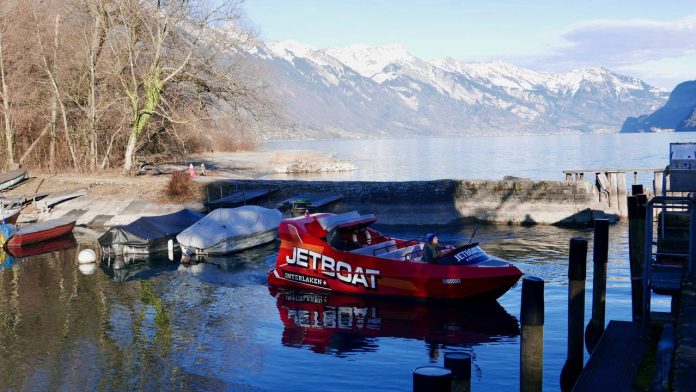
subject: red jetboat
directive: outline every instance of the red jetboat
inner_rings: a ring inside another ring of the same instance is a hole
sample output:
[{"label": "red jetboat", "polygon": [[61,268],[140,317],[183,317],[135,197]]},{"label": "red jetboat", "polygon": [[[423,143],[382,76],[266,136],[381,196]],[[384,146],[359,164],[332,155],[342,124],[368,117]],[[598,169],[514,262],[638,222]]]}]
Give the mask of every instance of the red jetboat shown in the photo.
[{"label": "red jetboat", "polygon": [[[506,261],[486,254],[476,243],[459,246],[443,246],[441,256],[430,262],[421,261],[424,243],[416,240],[406,240],[388,237],[369,227],[377,219],[372,215],[361,215],[356,212],[343,214],[316,214],[283,220],[279,227],[280,246],[275,268],[269,272],[268,280],[269,286],[283,287],[319,291],[423,299],[459,299],[477,297],[493,299],[498,298],[513,286],[523,274],[520,270]],[[338,250],[328,244],[326,237],[330,230],[336,230],[345,242],[351,245],[352,250]]]},{"label": "red jetboat", "polygon": [[45,241],[60,237],[72,232],[76,222],[75,218],[63,217],[45,221],[28,225],[17,229],[7,243],[7,248],[12,248],[19,247],[38,242]]}]

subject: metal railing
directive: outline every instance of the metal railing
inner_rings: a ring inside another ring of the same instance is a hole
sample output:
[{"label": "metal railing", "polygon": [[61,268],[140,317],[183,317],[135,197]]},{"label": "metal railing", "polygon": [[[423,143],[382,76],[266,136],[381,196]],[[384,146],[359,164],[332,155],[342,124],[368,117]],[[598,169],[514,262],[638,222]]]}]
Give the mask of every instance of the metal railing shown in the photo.
[{"label": "metal railing", "polygon": [[[696,270],[696,199],[692,193],[689,197],[659,196],[653,197],[646,206],[645,252],[643,274],[643,315],[644,327],[648,327],[650,323],[651,296],[653,291],[653,269],[657,266],[663,269],[673,269],[679,278],[685,266],[681,265],[667,265],[658,263],[658,257],[680,257],[689,260],[686,266],[689,275],[695,274]],[[661,209],[662,213],[659,217],[660,221],[660,228],[658,232],[658,240],[665,237],[666,218],[667,212],[681,211],[689,213],[688,253],[661,252],[659,248],[659,241],[654,241],[654,212],[656,208]],[[657,251],[652,250],[657,246]]]}]

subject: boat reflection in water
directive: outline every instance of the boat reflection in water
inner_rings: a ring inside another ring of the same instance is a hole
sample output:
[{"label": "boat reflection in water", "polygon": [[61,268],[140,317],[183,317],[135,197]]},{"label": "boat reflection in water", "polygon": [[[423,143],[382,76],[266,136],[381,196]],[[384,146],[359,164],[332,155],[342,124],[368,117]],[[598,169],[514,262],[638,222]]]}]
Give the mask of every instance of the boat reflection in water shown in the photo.
[{"label": "boat reflection in water", "polygon": [[68,234],[63,236],[49,240],[33,243],[19,247],[13,247],[8,249],[8,253],[12,254],[14,257],[21,258],[33,256],[73,248],[77,246],[77,242],[73,234]]},{"label": "boat reflection in water", "polygon": [[16,261],[14,257],[5,251],[4,250],[0,250],[0,270],[12,268],[15,265]]},{"label": "boat reflection in water", "polygon": [[331,353],[339,355],[354,351],[376,351],[377,346],[375,338],[388,337],[424,340],[429,345],[431,358],[437,357],[437,349],[444,346],[464,347],[514,338],[520,334],[518,320],[508,313],[501,305],[494,301],[480,303],[452,302],[427,303],[352,296],[348,295],[293,291],[285,292],[271,288],[270,293],[276,298],[277,306],[284,329],[282,337],[282,345],[294,347],[305,347],[317,353]]},{"label": "boat reflection in water", "polygon": [[123,282],[148,279],[168,271],[173,271],[178,268],[179,262],[170,260],[166,256],[162,257],[157,257],[142,255],[116,255],[102,254],[101,259],[100,268],[114,281],[119,282]]}]

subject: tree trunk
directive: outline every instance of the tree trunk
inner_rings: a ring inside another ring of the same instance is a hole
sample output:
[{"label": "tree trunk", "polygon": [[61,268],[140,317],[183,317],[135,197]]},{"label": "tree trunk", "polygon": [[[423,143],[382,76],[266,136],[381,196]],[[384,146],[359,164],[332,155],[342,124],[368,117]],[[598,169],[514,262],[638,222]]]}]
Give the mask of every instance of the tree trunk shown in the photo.
[{"label": "tree trunk", "polygon": [[1,29],[0,32],[0,83],[2,86],[2,99],[3,109],[5,142],[6,152],[6,163],[9,168],[13,167],[15,163],[14,158],[14,132],[10,115],[10,107],[9,90],[7,85],[4,59],[3,52],[3,37]]},{"label": "tree trunk", "polygon": [[129,94],[131,100],[133,113],[134,115],[131,127],[128,144],[125,154],[124,161],[124,173],[129,174],[133,168],[135,157],[137,143],[142,133],[148,124],[153,114],[159,105],[163,87],[163,83],[160,77],[160,73],[159,69],[155,68],[150,77],[146,78],[143,84],[145,96],[145,100],[142,108],[138,107],[137,92]]},{"label": "tree trunk", "polygon": [[124,174],[131,174],[133,166],[135,156],[135,152],[137,141],[137,137],[133,129],[129,137],[124,159]]},{"label": "tree trunk", "polygon": [[57,111],[57,102],[55,97],[53,95],[51,105],[51,116],[50,131],[49,154],[49,173],[54,174],[55,172],[55,145],[56,137]]}]

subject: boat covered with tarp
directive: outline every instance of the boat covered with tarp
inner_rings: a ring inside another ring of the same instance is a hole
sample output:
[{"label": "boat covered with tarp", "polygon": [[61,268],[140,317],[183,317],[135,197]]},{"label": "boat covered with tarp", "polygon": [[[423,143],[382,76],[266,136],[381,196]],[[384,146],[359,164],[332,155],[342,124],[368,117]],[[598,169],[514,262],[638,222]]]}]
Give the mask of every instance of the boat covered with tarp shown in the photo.
[{"label": "boat covered with tarp", "polygon": [[218,208],[179,234],[177,238],[183,253],[188,256],[199,255],[223,255],[247,249],[273,241],[276,237],[277,229],[282,219],[282,215],[279,210],[250,205],[236,208]]},{"label": "boat covered with tarp", "polygon": [[98,239],[102,252],[108,254],[134,254],[149,255],[166,254],[177,247],[176,236],[184,230],[202,219],[204,214],[188,209],[184,209],[174,213],[157,216],[148,216],[142,217],[127,225],[114,226]]}]

